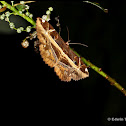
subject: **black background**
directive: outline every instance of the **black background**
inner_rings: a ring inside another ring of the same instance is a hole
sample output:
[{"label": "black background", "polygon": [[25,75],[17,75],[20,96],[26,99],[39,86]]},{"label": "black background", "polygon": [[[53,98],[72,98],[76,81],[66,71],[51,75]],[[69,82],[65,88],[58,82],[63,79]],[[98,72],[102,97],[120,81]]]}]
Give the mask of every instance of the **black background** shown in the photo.
[{"label": "black background", "polygon": [[[54,72],[54,70],[44,63],[39,53],[35,53],[33,45],[33,41],[30,42],[30,46],[25,50],[21,45],[22,40],[29,34],[24,32],[18,35],[14,30],[9,29],[8,23],[0,20],[0,38],[2,54],[4,58],[1,62],[5,63],[0,67],[4,69],[2,73],[4,81],[1,81],[1,85],[2,96],[5,102],[2,102],[8,114],[8,117],[12,117],[9,123],[17,124],[16,122],[24,124],[24,121],[37,125],[39,123],[49,125],[82,125],[119,125],[123,126],[126,122],[114,121],[107,121],[107,117],[122,118],[126,117],[126,97],[117,89],[111,86],[108,81],[91,69],[89,69],[90,77],[76,82],[72,81],[68,83],[60,81]],[[62,38],[66,41],[68,40],[68,34],[66,26],[69,28],[69,35],[71,42],[83,43],[89,46],[88,48],[77,45],[71,45],[71,47],[84,57],[103,69],[106,73],[112,77],[126,89],[126,48],[126,12],[125,8],[126,2],[122,0],[118,2],[109,0],[97,0],[96,2],[100,3],[104,8],[108,8],[109,12],[107,14],[95,6],[79,1],[78,2],[74,1],[39,1],[30,4],[30,12],[34,15],[33,19],[36,20],[36,18],[42,16],[50,6],[54,8],[54,10],[51,15],[51,19],[50,23],[58,30],[56,26],[56,22],[54,18],[58,16],[60,17],[61,33]],[[19,17],[11,16],[11,21],[13,21],[17,27],[31,25]]]}]

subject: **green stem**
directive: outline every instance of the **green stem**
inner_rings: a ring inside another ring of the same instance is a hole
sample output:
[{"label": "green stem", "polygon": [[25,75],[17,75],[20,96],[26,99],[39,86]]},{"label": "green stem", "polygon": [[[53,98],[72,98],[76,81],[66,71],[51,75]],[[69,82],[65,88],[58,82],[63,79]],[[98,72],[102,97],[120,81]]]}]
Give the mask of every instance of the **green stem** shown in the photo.
[{"label": "green stem", "polygon": [[[110,84],[114,86],[119,90],[126,96],[126,90],[118,83],[112,78],[103,71],[102,70],[102,69],[96,66],[89,61],[87,60],[83,57],[81,58],[84,63],[89,67],[93,69],[95,71],[106,79],[110,82]],[[74,52],[80,57],[80,56],[75,50]]]},{"label": "green stem", "polygon": [[[81,58],[84,63],[89,67],[91,68],[106,79],[110,82],[110,84],[114,86],[119,90],[126,96],[126,90],[118,83],[112,78],[104,72],[103,73],[102,69],[96,66],[89,61],[87,60],[83,57]],[[16,15],[18,15],[22,17],[33,25],[34,28],[36,25],[35,21],[32,19],[28,17],[24,14],[20,14],[17,9],[4,1],[0,1],[1,3],[9,9],[13,11]],[[74,52],[80,57],[80,56],[75,50]]]},{"label": "green stem", "polygon": [[20,16],[29,22],[35,27],[36,26],[36,22],[35,21],[24,14],[22,13],[21,15],[17,9],[6,2],[4,1],[0,1],[2,4],[15,13],[15,14]]}]

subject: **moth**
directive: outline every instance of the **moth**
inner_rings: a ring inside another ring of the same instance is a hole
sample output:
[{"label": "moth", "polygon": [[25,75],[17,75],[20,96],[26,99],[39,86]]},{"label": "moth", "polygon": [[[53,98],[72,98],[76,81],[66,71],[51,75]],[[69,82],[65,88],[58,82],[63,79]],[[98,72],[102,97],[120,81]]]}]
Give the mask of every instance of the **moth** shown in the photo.
[{"label": "moth", "polygon": [[52,68],[54,68],[54,70],[59,78],[62,80],[60,81],[64,81],[68,82],[72,80],[71,79],[75,80],[75,81],[89,77],[89,73],[87,67],[83,62],[80,57],[79,57],[70,49],[69,45],[65,43],[65,42],[62,38],[49,22],[46,21],[41,18],[38,17],[36,21],[36,27],[37,37],[39,40],[39,48],[40,54],[43,59],[43,61],[47,64]]}]

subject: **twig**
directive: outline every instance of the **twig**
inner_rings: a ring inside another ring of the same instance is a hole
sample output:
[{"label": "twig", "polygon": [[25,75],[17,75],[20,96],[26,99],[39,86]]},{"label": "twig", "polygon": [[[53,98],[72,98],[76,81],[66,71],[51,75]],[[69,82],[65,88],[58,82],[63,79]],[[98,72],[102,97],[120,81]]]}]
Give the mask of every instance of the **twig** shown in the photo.
[{"label": "twig", "polygon": [[105,8],[101,7],[99,3],[87,1],[83,1],[83,2],[91,4],[97,7],[102,10],[106,13],[108,13],[108,9],[103,9]]},{"label": "twig", "polygon": [[4,1],[0,1],[5,7],[9,9],[15,13],[15,15],[19,15],[20,16],[29,22],[35,27],[36,26],[36,22],[35,21],[24,14],[22,13],[21,15],[17,9],[6,2]]},{"label": "twig", "polygon": [[[28,1],[24,2],[25,4],[28,3],[37,2],[35,1]],[[21,5],[21,3],[16,3],[18,4],[14,4],[13,6]]]},{"label": "twig", "polygon": [[[91,68],[99,74],[109,81],[112,86],[114,86],[119,90],[126,96],[126,90],[118,83],[112,78],[108,75],[100,68],[91,63],[89,60],[87,60],[83,57],[81,58],[84,63],[89,67]],[[80,57],[80,56],[75,50],[74,52]]]},{"label": "twig", "polygon": [[[87,60],[83,57],[81,58],[84,63],[89,67],[91,68],[106,79],[110,82],[110,84],[114,86],[119,90],[126,96],[126,90],[118,83],[112,78],[104,72],[103,73],[102,69],[96,66],[89,61]],[[15,14],[20,16],[29,22],[35,27],[36,25],[35,21],[24,14],[22,14],[24,13],[20,14],[17,9],[4,1],[0,1],[3,5],[12,11],[16,13]],[[80,57],[80,56],[75,50],[74,52]]]}]

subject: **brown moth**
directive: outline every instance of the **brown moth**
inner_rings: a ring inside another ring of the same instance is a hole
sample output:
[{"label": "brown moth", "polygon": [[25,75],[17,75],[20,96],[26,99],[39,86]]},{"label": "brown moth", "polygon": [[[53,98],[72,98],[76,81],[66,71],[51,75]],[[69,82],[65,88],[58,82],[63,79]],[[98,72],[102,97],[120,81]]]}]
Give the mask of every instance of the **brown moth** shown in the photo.
[{"label": "brown moth", "polygon": [[58,33],[52,26],[51,24],[50,24],[46,21],[41,18],[37,18],[36,25],[37,36],[39,40],[40,45],[39,46],[40,55],[41,55],[46,64],[51,67],[54,67],[54,70],[59,78],[63,81],[71,81],[71,79],[75,80],[79,80],[88,77],[89,75],[87,67],[81,60],[69,47],[64,41]]}]

